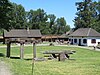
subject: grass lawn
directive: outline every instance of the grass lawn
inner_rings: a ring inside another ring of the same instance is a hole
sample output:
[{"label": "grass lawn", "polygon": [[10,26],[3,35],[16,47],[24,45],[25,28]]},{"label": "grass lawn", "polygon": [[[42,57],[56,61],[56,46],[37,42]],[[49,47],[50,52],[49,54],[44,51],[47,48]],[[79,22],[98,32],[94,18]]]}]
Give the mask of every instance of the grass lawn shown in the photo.
[{"label": "grass lawn", "polygon": [[0,46],[6,46],[4,44],[0,43]]},{"label": "grass lawn", "polygon": [[[63,62],[61,61],[59,62],[56,58],[55,60],[39,61],[35,61],[34,69],[33,70],[34,70],[34,74],[33,75],[100,75],[100,52],[98,51],[89,50],[87,49],[77,48],[65,46],[37,46],[37,57],[43,57],[44,55],[42,53],[43,51],[48,50],[76,50],[76,54],[70,55],[72,59],[75,59],[73,60],[67,60]],[[14,58],[7,58],[4,56],[2,55],[6,53],[6,48],[0,48],[0,60],[4,61],[10,66],[11,70],[14,74],[15,75],[32,75],[32,64],[32,60],[31,60],[33,55],[32,54],[32,47],[28,46],[30,47],[25,47],[24,55],[24,59],[23,60]],[[19,57],[20,51],[19,52],[20,48],[21,47],[16,47],[11,49],[11,57]]]}]

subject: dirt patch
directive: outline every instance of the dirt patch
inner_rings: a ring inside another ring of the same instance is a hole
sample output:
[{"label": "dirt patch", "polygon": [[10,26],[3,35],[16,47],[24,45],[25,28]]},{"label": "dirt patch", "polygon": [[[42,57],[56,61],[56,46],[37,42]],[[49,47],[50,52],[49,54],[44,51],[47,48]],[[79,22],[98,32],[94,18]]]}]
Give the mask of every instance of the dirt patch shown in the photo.
[{"label": "dirt patch", "polygon": [[12,75],[9,68],[6,64],[5,62],[1,61],[0,62],[0,75]]}]

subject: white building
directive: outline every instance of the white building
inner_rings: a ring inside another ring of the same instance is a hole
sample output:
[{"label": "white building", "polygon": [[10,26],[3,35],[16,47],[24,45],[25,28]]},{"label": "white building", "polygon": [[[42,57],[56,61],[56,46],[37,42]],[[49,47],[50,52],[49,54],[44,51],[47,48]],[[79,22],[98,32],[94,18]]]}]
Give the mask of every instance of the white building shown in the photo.
[{"label": "white building", "polygon": [[71,44],[76,45],[89,46],[97,46],[100,42],[100,33],[99,33],[93,29],[91,28],[80,28],[78,29],[71,34],[69,35],[69,39]]}]

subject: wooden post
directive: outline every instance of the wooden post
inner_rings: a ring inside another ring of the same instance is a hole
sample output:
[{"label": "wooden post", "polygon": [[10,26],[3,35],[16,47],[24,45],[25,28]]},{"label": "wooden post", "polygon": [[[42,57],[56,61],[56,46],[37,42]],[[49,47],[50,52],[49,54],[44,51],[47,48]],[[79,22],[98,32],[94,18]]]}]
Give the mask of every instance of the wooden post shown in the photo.
[{"label": "wooden post", "polygon": [[62,53],[60,53],[58,57],[58,61],[65,61],[65,55],[63,51]]},{"label": "wooden post", "polygon": [[33,44],[33,59],[36,58],[36,45],[34,41]]},{"label": "wooden post", "polygon": [[92,46],[94,47],[94,50],[96,50],[96,46]]},{"label": "wooden post", "polygon": [[7,53],[6,57],[8,57],[9,59],[10,55],[10,44],[12,43],[8,42],[7,45]]},{"label": "wooden post", "polygon": [[20,44],[20,59],[23,59],[24,57],[24,43],[22,41]]},{"label": "wooden post", "polygon": [[36,58],[36,48],[35,44],[36,45],[34,40],[33,45],[33,59],[32,62],[33,60],[32,65],[32,75],[34,75],[34,61],[35,59],[34,58]]}]

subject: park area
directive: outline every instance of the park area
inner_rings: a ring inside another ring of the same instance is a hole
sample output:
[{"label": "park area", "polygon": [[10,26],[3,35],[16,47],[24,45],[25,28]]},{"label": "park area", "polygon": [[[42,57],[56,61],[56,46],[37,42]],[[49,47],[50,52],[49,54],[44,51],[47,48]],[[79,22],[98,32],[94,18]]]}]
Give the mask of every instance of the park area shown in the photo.
[{"label": "park area", "polygon": [[[66,46],[68,45],[64,46],[63,45],[61,46],[38,46],[36,47],[37,51],[37,57],[40,58],[44,58],[44,56],[43,52],[47,50],[75,50],[76,52],[75,54],[71,54],[70,57],[70,59],[66,59],[65,61],[58,61],[58,59],[47,60],[47,57],[45,61],[34,61],[34,64],[32,69],[32,65],[33,61],[32,62],[33,55],[32,46],[25,46],[24,49],[24,59],[20,59],[19,56],[20,58],[20,46],[17,46],[13,45],[16,47],[12,47],[11,50],[11,58],[6,58],[6,48],[4,47],[0,47],[0,61],[6,62],[5,63],[8,67],[10,70],[12,74],[13,75],[100,75],[100,51],[91,50],[83,48],[76,47],[72,46]],[[33,73],[32,71],[33,70]]]}]

